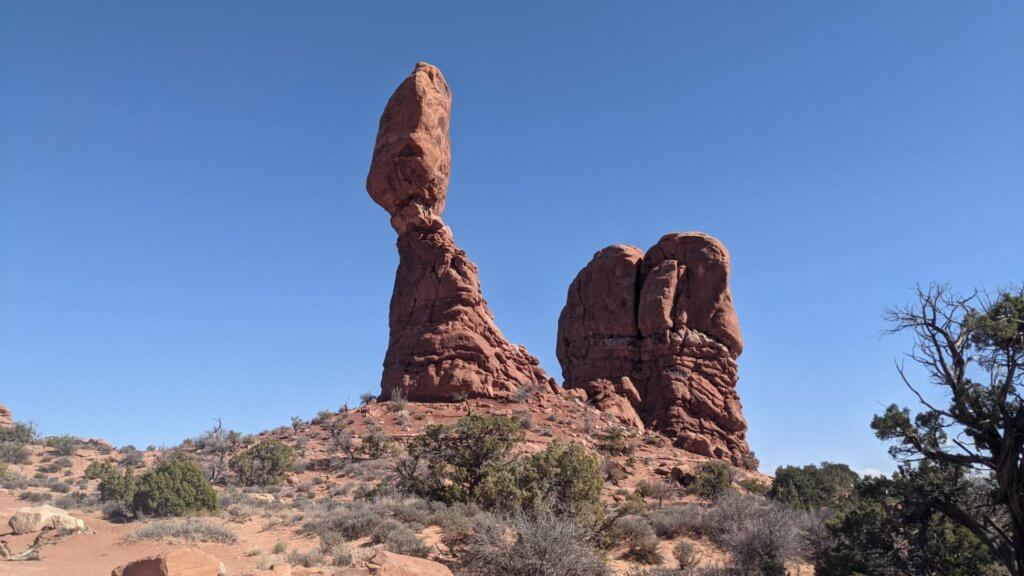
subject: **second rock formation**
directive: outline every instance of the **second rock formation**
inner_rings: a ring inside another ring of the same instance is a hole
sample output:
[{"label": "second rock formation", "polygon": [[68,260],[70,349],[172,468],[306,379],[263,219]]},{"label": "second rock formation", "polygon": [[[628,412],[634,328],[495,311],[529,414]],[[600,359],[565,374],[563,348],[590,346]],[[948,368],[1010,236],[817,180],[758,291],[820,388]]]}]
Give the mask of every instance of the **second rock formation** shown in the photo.
[{"label": "second rock formation", "polygon": [[709,235],[694,232],[665,235],[646,254],[630,245],[614,245],[597,252],[571,284],[558,324],[557,355],[563,370],[565,388],[583,388],[592,403],[627,423],[641,422],[673,438],[676,445],[691,452],[729,460],[738,465],[750,465],[750,451],[745,438],[747,427],[735,387],[738,379],[736,359],[742,351],[742,339],[729,288],[729,257],[724,245]]}]

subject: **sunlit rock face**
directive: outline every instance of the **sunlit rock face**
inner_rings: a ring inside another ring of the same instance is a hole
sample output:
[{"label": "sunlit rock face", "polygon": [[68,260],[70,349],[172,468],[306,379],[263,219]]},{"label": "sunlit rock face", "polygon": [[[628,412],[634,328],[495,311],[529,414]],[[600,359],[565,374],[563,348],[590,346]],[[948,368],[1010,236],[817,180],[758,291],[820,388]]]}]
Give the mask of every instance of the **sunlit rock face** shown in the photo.
[{"label": "sunlit rock face", "polygon": [[464,251],[456,246],[451,230],[442,221],[451,166],[450,125],[452,94],[439,68],[420,62],[392,95],[382,114],[366,188],[372,199],[389,213],[392,225],[398,234],[399,265],[390,306],[390,335],[382,379],[382,396],[389,397],[397,389],[413,400],[445,401],[460,397],[507,397],[524,385],[556,390],[555,382],[540,368],[539,361],[522,347],[508,342],[496,325],[480,287],[477,270]]},{"label": "sunlit rock face", "polygon": [[[557,355],[563,370],[564,387],[584,389],[590,399],[599,394],[598,408],[608,407],[620,420],[629,421],[628,405],[643,424],[672,437],[676,445],[689,451],[742,464],[750,452],[745,437],[747,427],[735,388],[738,378],[736,360],[742,351],[742,339],[729,288],[729,253],[716,238],[697,232],[667,234],[645,253],[630,245],[612,245],[596,253],[571,284],[558,324]],[[608,399],[618,393],[620,400]]]}]

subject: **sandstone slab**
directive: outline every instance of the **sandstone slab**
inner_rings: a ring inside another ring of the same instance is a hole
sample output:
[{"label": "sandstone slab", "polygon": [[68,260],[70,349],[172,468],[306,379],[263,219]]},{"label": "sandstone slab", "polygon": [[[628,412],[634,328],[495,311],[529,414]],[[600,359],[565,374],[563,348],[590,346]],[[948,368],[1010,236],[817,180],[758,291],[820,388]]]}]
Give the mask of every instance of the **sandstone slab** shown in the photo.
[{"label": "sandstone slab", "polygon": [[118,567],[112,571],[111,576],[227,576],[227,571],[223,564],[216,557],[197,548],[191,547],[173,549],[158,555],[139,559]]}]

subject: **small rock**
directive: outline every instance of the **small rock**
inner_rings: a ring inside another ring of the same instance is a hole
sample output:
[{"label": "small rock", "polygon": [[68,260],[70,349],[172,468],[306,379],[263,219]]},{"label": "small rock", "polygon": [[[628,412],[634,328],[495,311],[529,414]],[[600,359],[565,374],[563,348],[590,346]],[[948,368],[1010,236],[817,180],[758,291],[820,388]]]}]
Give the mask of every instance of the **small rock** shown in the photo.
[{"label": "small rock", "polygon": [[453,576],[452,572],[442,564],[424,559],[396,554],[380,550],[367,562],[367,567],[371,576]]},{"label": "small rock", "polygon": [[677,466],[671,469],[671,478],[683,486],[688,486],[696,480],[696,475],[691,471],[685,470]]}]

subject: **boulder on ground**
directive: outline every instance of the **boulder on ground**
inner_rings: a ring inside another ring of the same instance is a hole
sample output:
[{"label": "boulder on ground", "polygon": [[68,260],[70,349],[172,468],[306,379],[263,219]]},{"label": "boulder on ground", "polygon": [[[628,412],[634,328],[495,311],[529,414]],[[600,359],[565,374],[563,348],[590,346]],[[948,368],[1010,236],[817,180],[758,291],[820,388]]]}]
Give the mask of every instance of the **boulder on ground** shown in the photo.
[{"label": "boulder on ground", "polygon": [[401,555],[379,549],[373,557],[363,563],[362,567],[345,569],[335,573],[335,576],[453,576],[452,572],[444,565],[425,559]]},{"label": "boulder on ground", "polygon": [[175,548],[159,555],[139,559],[113,569],[111,576],[227,576],[227,571],[223,563],[212,555],[194,547]]},{"label": "boulder on ground", "polygon": [[23,534],[41,531],[47,529],[54,529],[72,532],[84,531],[86,527],[84,521],[71,515],[62,509],[47,505],[21,508],[9,519],[8,524],[14,534]]}]

